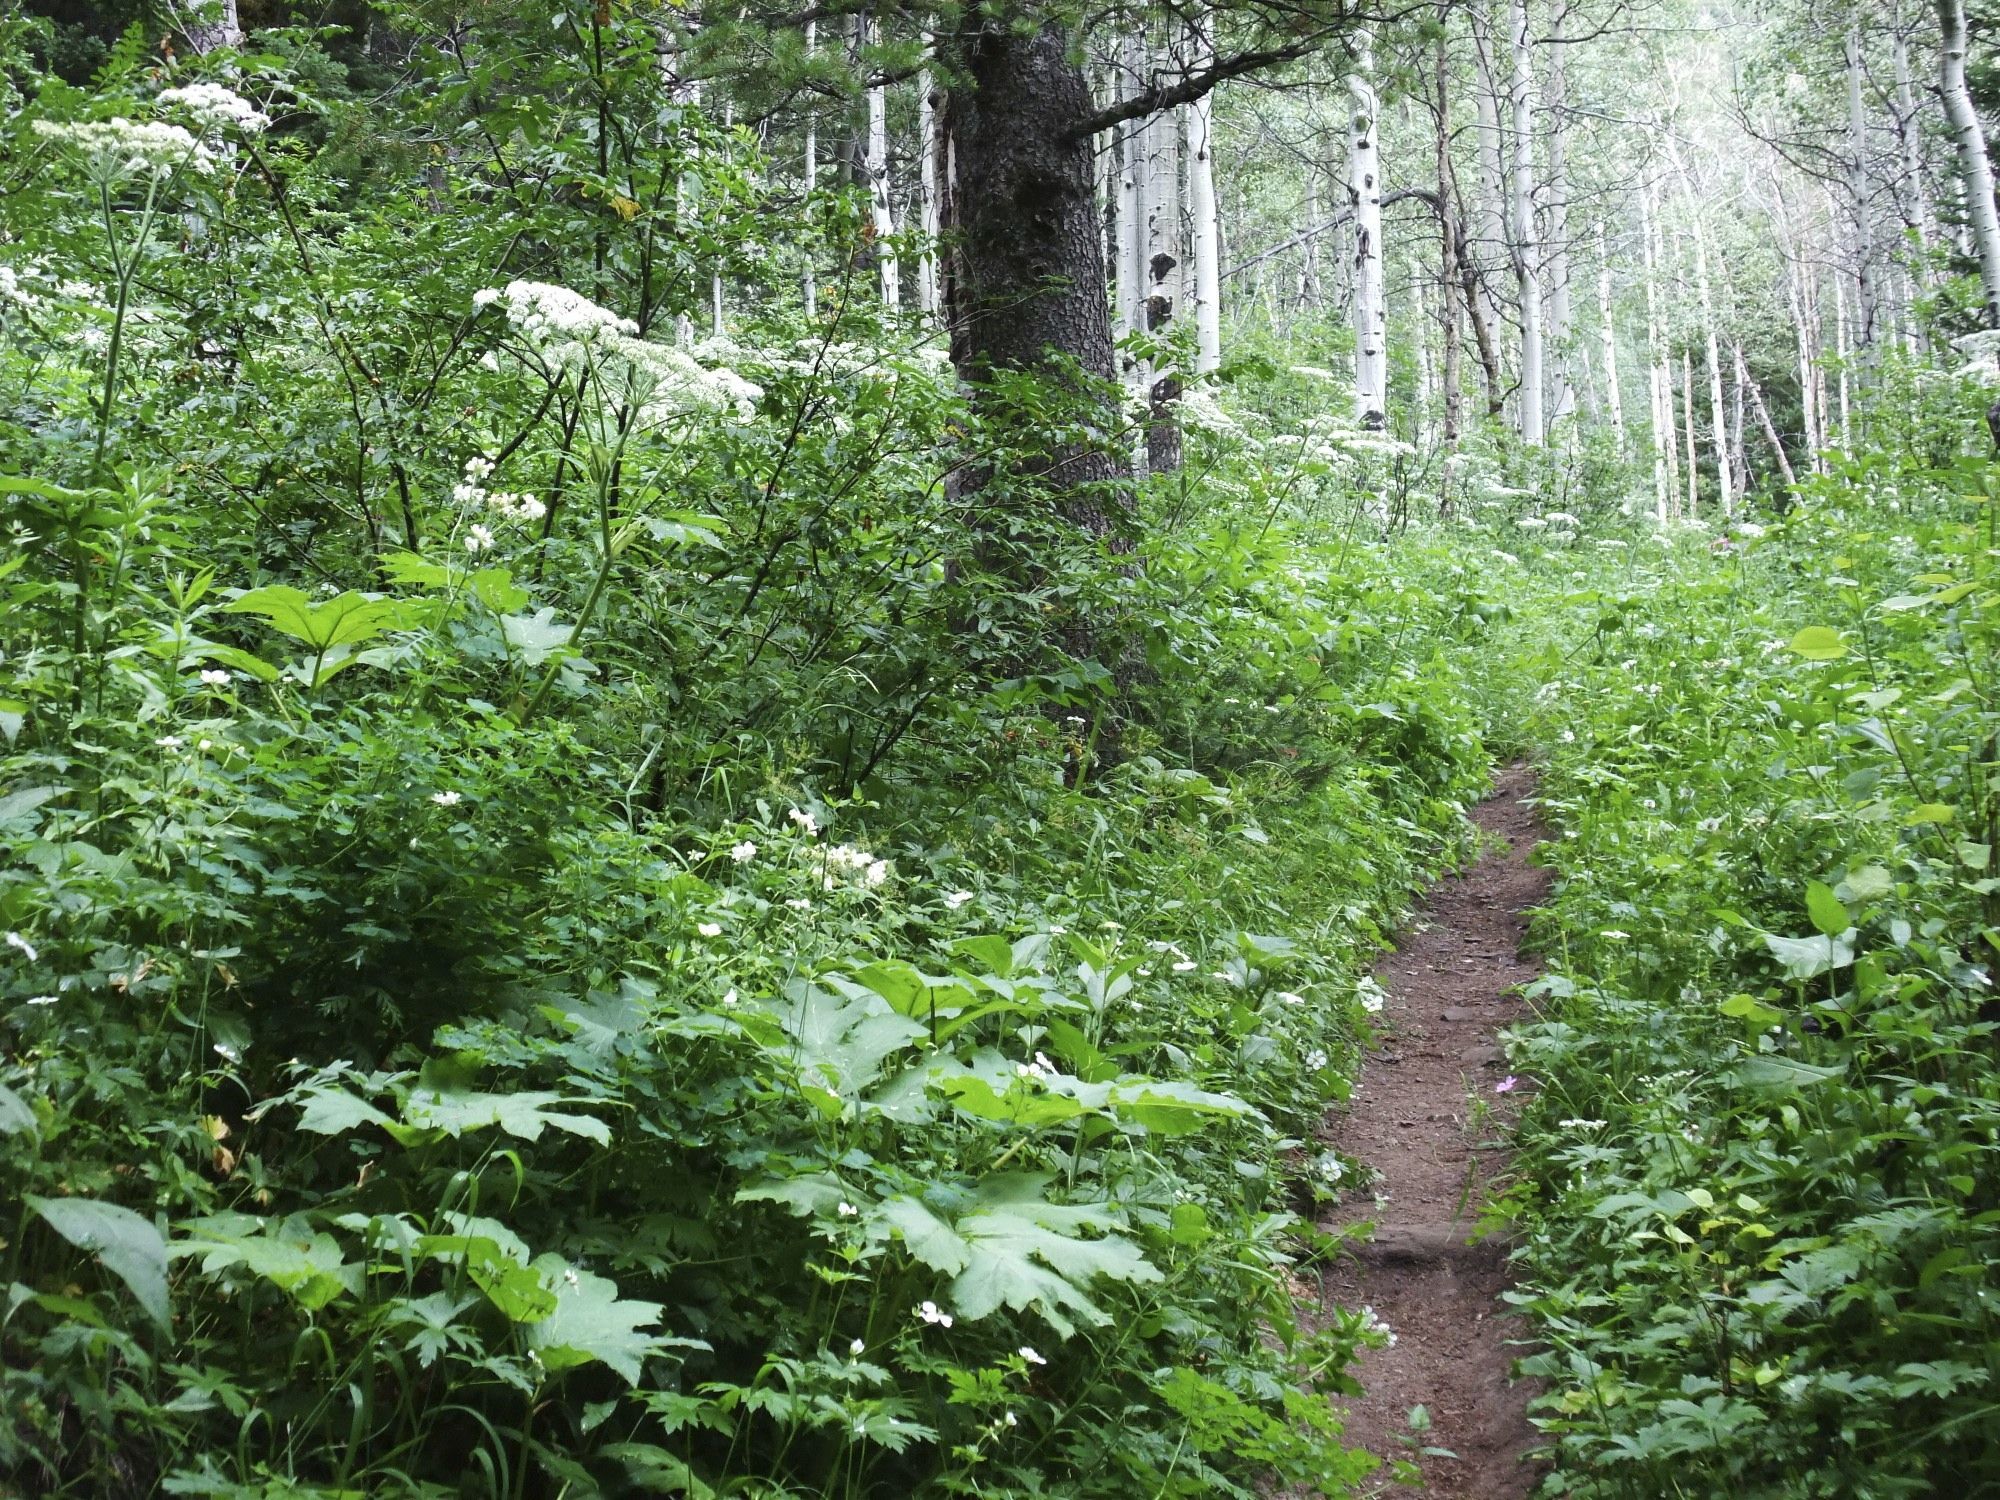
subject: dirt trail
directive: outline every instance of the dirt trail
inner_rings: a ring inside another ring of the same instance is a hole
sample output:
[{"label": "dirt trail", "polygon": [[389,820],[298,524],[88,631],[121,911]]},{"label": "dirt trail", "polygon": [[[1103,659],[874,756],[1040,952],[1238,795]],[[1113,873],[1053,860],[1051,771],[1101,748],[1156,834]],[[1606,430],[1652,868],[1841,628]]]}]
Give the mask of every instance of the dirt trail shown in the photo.
[{"label": "dirt trail", "polygon": [[[1506,1285],[1502,1246],[1466,1244],[1486,1185],[1501,1160],[1487,1145],[1498,1138],[1515,1096],[1493,1092],[1506,1072],[1495,1034],[1523,1014],[1523,1003],[1508,991],[1537,977],[1541,970],[1518,952],[1526,928],[1521,912],[1545,898],[1549,878],[1525,859],[1544,831],[1524,800],[1535,788],[1528,768],[1514,765],[1498,775],[1495,793],[1472,813],[1491,846],[1472,868],[1441,883],[1377,973],[1385,991],[1383,1046],[1368,1057],[1348,1108],[1330,1117],[1323,1134],[1339,1151],[1380,1171],[1380,1207],[1365,1189],[1331,1215],[1330,1226],[1373,1219],[1374,1239],[1325,1271],[1323,1292],[1333,1304],[1372,1307],[1398,1336],[1394,1347],[1365,1353],[1356,1371],[1368,1394],[1347,1404],[1349,1442],[1381,1455],[1410,1454],[1408,1414],[1421,1404],[1433,1425],[1414,1445],[1449,1449],[1457,1458],[1424,1457],[1421,1490],[1375,1481],[1382,1494],[1513,1500],[1530,1495],[1539,1475],[1521,1459],[1536,1438],[1525,1414],[1527,1390],[1507,1383],[1516,1327],[1497,1298]],[[1479,1122],[1474,1101],[1484,1101],[1490,1113]]]}]

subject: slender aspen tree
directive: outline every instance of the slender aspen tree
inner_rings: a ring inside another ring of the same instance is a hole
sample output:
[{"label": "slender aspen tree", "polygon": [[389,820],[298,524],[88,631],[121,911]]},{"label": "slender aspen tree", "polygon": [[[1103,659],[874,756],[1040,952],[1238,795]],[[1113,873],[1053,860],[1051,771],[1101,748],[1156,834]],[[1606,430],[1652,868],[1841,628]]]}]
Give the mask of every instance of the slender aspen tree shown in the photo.
[{"label": "slender aspen tree", "polygon": [[1379,104],[1371,78],[1372,54],[1364,33],[1357,70],[1347,78],[1353,104],[1349,133],[1349,192],[1356,230],[1351,314],[1355,337],[1356,412],[1363,427],[1374,431],[1385,426],[1387,406],[1386,296],[1383,277],[1380,164],[1378,129]]},{"label": "slender aspen tree", "polygon": [[[902,304],[900,267],[892,246],[896,230],[894,218],[887,122],[887,85],[877,83],[866,91],[867,128],[862,170],[868,181],[871,205],[871,235],[883,301],[894,312]],[[871,66],[865,54],[876,45],[879,24],[871,17],[860,17],[857,24],[864,66]]]},{"label": "slender aspen tree", "polygon": [[1760,388],[1750,374],[1740,342],[1732,345],[1738,391],[1747,393],[1767,444],[1771,449],[1784,481],[1788,487],[1796,484],[1796,477],[1779,435],[1771,418]]},{"label": "slender aspen tree", "polygon": [[[1193,303],[1198,345],[1196,373],[1203,376],[1220,368],[1220,227],[1215,188],[1213,154],[1213,94],[1207,94],[1189,106],[1189,162],[1188,166],[1193,272]],[[1207,17],[1197,17],[1190,27],[1195,68],[1212,66],[1214,56]]]},{"label": "slender aspen tree", "polygon": [[1604,226],[1600,220],[1595,229],[1595,251],[1598,264],[1597,286],[1601,326],[1602,365],[1607,416],[1611,426],[1616,449],[1622,456],[1626,447],[1626,435],[1617,357],[1617,335],[1613,306],[1611,269]]},{"label": "slender aspen tree", "polygon": [[[936,247],[940,224],[940,205],[938,172],[939,140],[936,86],[932,70],[927,66],[919,70],[916,81],[918,94],[919,220],[921,243],[917,265],[917,308],[926,324],[935,324],[940,311],[940,299]],[[921,39],[926,60],[932,55],[935,40],[928,30]]]},{"label": "slender aspen tree", "polygon": [[[1298,305],[1303,309],[1316,309],[1321,301],[1320,254],[1320,236],[1308,234],[1302,243],[1298,282]],[[1309,227],[1318,224],[1320,212],[1318,174],[1309,164],[1303,172],[1304,186],[1303,220]]]},{"label": "slender aspen tree", "polygon": [[[220,48],[241,47],[246,36],[240,24],[238,0],[221,0],[215,5],[213,17],[183,25],[181,35],[191,51],[198,55],[205,55]],[[168,13],[178,18],[179,6],[169,3]]]},{"label": "slender aspen tree", "polygon": [[1685,517],[1691,521],[1699,519],[1699,475],[1693,395],[1694,378],[1691,354],[1684,348],[1682,359],[1682,389],[1685,439],[1687,494]]},{"label": "slender aspen tree", "polygon": [[[1442,443],[1448,453],[1456,450],[1461,435],[1463,411],[1459,246],[1460,235],[1450,151],[1449,56],[1446,27],[1440,23],[1435,44],[1436,122],[1435,161],[1440,237],[1440,278],[1442,335],[1441,380],[1443,394]],[[1449,512],[1451,475],[1448,467],[1441,471],[1444,488],[1440,508]],[[1441,9],[1441,23],[1449,14]]]},{"label": "slender aspen tree", "polygon": [[1654,462],[1654,479],[1657,520],[1667,522],[1677,485],[1671,472],[1674,460],[1674,442],[1671,396],[1671,376],[1662,339],[1657,283],[1658,270],[1655,243],[1654,190],[1650,182],[1642,187],[1639,196],[1642,219],[1642,257],[1647,329],[1649,412]]},{"label": "slender aspen tree", "polygon": [[[1118,126],[1119,192],[1116,257],[1114,271],[1117,293],[1117,337],[1142,329],[1141,309],[1146,277],[1142,274],[1144,201],[1143,122],[1130,120]],[[1114,74],[1120,99],[1132,97],[1142,86],[1143,38],[1134,30],[1121,36],[1118,66]],[[1128,355],[1121,360],[1121,372],[1129,385],[1138,385],[1140,374],[1137,362]]]},{"label": "slender aspen tree", "polygon": [[1548,282],[1547,331],[1551,401],[1549,419],[1552,425],[1573,418],[1576,412],[1575,384],[1569,367],[1573,328],[1571,261],[1568,240],[1568,170],[1566,129],[1567,79],[1564,50],[1559,42],[1550,49],[1547,81],[1542,100],[1547,146],[1547,171],[1544,186],[1544,266]]},{"label": "slender aspen tree", "polygon": [[1540,251],[1535,220],[1533,134],[1534,113],[1532,39],[1527,0],[1511,0],[1511,21],[1513,64],[1511,110],[1513,141],[1511,193],[1513,257],[1520,307],[1522,353],[1520,379],[1519,431],[1522,440],[1533,447],[1541,445],[1545,437],[1544,410],[1543,302],[1540,275]]},{"label": "slender aspen tree", "polygon": [[1851,454],[1853,446],[1850,395],[1850,357],[1853,347],[1849,334],[1849,320],[1843,279],[1837,272],[1833,278],[1835,297],[1834,327],[1836,360],[1838,368],[1838,404],[1842,451]]},{"label": "slender aspen tree", "polygon": [[1909,226],[1916,238],[1919,272],[1915,278],[1905,275],[1905,311],[1909,332],[1918,346],[1923,343],[1921,330],[1916,327],[1914,299],[1917,292],[1928,289],[1933,281],[1927,254],[1937,241],[1937,224],[1923,160],[1921,117],[1915,98],[1909,52],[1908,33],[1899,4],[1894,17],[1892,68],[1894,81],[1896,130],[1901,164],[1901,193]]},{"label": "slender aspen tree", "polygon": [[1677,143],[1671,124],[1662,131],[1669,160],[1679,182],[1689,218],[1698,297],[1702,315],[1706,365],[1710,394],[1710,413],[1717,472],[1718,496],[1724,518],[1734,514],[1735,491],[1727,440],[1723,377],[1720,357],[1717,313],[1711,286],[1707,248],[1707,232],[1701,210],[1702,205]]},{"label": "slender aspen tree", "polygon": [[[803,190],[809,213],[811,209],[811,200],[817,189],[818,165],[817,111],[809,104],[805,110],[803,152]],[[810,247],[808,245],[802,277],[802,291],[806,315],[810,319],[816,318],[818,311],[817,282]],[[817,21],[807,21],[805,43],[807,58],[812,60],[817,50]]]},{"label": "slender aspen tree", "polygon": [[1820,387],[1806,309],[1799,290],[1799,268],[1795,262],[1789,265],[1785,279],[1788,305],[1795,335],[1801,402],[1802,441],[1816,468],[1822,443],[1820,408]]},{"label": "slender aspen tree", "polygon": [[1863,95],[1865,65],[1858,17],[1847,30],[1845,72],[1848,107],[1848,184],[1854,232],[1852,247],[1857,295],[1854,346],[1864,350],[1874,343],[1879,312],[1879,290],[1876,283],[1868,163],[1867,126]]},{"label": "slender aspen tree", "polygon": [[1965,204],[1968,231],[1976,248],[1988,321],[2000,327],[2000,211],[1996,210],[1994,180],[1983,130],[1966,82],[1967,26],[1963,0],[1939,0],[1938,12],[1943,35],[1940,70],[1940,94],[1957,155],[1960,183]]},{"label": "slender aspen tree", "polygon": [[1416,410],[1416,441],[1419,448],[1427,451],[1434,445],[1435,410],[1436,406],[1435,375],[1430,336],[1432,318],[1425,284],[1420,277],[1412,276],[1411,282],[1410,314],[1411,318],[1411,345],[1417,372]]},{"label": "slender aspen tree", "polygon": [[1495,287],[1501,267],[1507,262],[1510,241],[1506,218],[1506,155],[1503,148],[1500,77],[1490,0],[1475,0],[1471,14],[1478,82],[1475,92],[1478,189],[1472,242],[1481,311],[1488,328],[1497,329],[1502,321],[1499,300]]}]

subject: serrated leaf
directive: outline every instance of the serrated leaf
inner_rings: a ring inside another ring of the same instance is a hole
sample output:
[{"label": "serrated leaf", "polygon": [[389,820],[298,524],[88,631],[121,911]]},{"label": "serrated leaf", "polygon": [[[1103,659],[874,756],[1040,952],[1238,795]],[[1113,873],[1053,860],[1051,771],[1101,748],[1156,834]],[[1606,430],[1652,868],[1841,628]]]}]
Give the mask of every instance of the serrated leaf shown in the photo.
[{"label": "serrated leaf", "polygon": [[276,629],[320,653],[337,646],[363,643],[402,623],[407,617],[407,602],[350,590],[317,602],[301,590],[288,585],[270,585],[243,593],[223,607],[224,612],[255,614]]},{"label": "serrated leaf", "polygon": [[546,1254],[537,1258],[532,1265],[553,1291],[556,1305],[551,1314],[527,1328],[527,1342],[540,1356],[544,1368],[553,1373],[595,1361],[603,1363],[634,1386],[640,1381],[643,1360],[670,1347],[706,1347],[692,1341],[667,1339],[640,1331],[658,1322],[663,1309],[656,1303],[620,1299],[615,1282],[569,1265],[560,1255]]},{"label": "serrated leaf", "polygon": [[59,786],[38,786],[19,789],[0,797],[0,825],[26,819],[28,815],[53,798],[63,795],[67,789]]},{"label": "serrated leaf", "polygon": [[787,986],[785,998],[772,1002],[772,1009],[793,1044],[791,1050],[802,1074],[813,1074],[829,1090],[843,1095],[863,1088],[880,1076],[886,1059],[928,1036],[925,1026],[895,1012],[886,1001],[869,991],[842,996],[808,981],[795,981]]},{"label": "serrated leaf", "polygon": [[494,1093],[443,1090],[425,1087],[412,1090],[401,1110],[405,1125],[423,1129],[441,1129],[454,1138],[469,1130],[494,1127],[523,1140],[536,1141],[550,1127],[606,1145],[612,1140],[608,1125],[594,1117],[552,1110],[548,1106],[571,1102],[558,1094],[542,1092]]},{"label": "serrated leaf", "polygon": [[0,1135],[29,1134],[38,1134],[38,1120],[31,1106],[19,1095],[5,1085],[0,1085]]},{"label": "serrated leaf", "polygon": [[529,667],[541,666],[552,656],[567,649],[574,634],[575,625],[556,623],[554,608],[545,606],[531,614],[506,614],[499,617],[502,633],[509,647]]},{"label": "serrated leaf", "polygon": [[121,1206],[88,1199],[50,1199],[28,1195],[25,1200],[29,1207],[65,1240],[78,1249],[96,1255],[100,1263],[123,1281],[150,1317],[163,1328],[171,1323],[167,1283],[167,1247],[165,1238],[152,1222]]},{"label": "serrated leaf", "polygon": [[332,1086],[322,1086],[309,1090],[303,1097],[303,1106],[297,1129],[324,1135],[339,1135],[362,1125],[389,1125],[392,1119],[376,1107],[343,1089]]},{"label": "serrated leaf", "polygon": [[919,1200],[907,1195],[899,1195],[876,1206],[870,1217],[870,1228],[901,1238],[913,1259],[942,1274],[955,1276],[964,1269],[971,1257],[971,1249],[960,1235]]}]

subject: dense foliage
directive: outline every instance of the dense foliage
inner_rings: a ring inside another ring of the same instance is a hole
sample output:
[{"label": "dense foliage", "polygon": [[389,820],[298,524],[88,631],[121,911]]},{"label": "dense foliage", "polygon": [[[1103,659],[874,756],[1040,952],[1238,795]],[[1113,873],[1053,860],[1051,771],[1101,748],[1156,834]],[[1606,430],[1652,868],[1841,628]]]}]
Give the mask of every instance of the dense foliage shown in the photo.
[{"label": "dense foliage", "polygon": [[[1016,451],[1063,415],[1025,382],[1012,429],[983,428],[934,360],[858,308],[745,316],[727,344],[670,338],[694,284],[648,205],[698,204],[727,250],[751,148],[648,98],[650,50],[595,50],[588,32],[554,37],[533,92],[516,81],[504,179],[376,159],[419,185],[354,191],[396,126],[314,98],[312,44],[245,58],[232,87],[164,75],[127,46],[88,93],[46,78],[8,127],[4,491],[0,928],[4,928],[5,1472],[30,1494],[1220,1493],[1359,1473],[1321,1396],[1376,1331],[1364,1312],[1310,1309],[1290,1273],[1343,1166],[1304,1145],[1367,1028],[1354,979],[1411,890],[1452,853],[1485,762],[1447,650],[1475,617],[1372,545],[1302,549],[1309,513],[1149,495],[1143,541],[1106,544],[1062,526]],[[632,148],[608,178],[593,170],[591,87],[620,66]],[[987,474],[973,502],[947,475],[968,447]]]}]

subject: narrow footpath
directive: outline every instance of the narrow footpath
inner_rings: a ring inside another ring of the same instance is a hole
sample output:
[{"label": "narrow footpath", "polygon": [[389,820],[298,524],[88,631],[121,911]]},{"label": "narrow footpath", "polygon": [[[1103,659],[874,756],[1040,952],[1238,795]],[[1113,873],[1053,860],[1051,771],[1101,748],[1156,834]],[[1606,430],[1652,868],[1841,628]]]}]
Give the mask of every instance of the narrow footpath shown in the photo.
[{"label": "narrow footpath", "polygon": [[[1540,968],[1520,955],[1526,910],[1546,898],[1549,877],[1526,859],[1544,831],[1525,799],[1535,790],[1531,771],[1517,764],[1499,773],[1494,794],[1472,812],[1482,834],[1483,858],[1439,885],[1376,973],[1385,993],[1381,1047],[1368,1057],[1349,1106],[1329,1117],[1323,1133],[1332,1146],[1381,1174],[1333,1213],[1328,1227],[1374,1220],[1374,1237],[1326,1269],[1322,1286],[1329,1303],[1371,1307],[1397,1336],[1394,1346],[1365,1353],[1356,1371],[1367,1395],[1346,1404],[1348,1442],[1382,1455],[1416,1458],[1423,1470],[1422,1489],[1391,1484],[1386,1468],[1378,1472],[1375,1493],[1513,1500],[1530,1495],[1540,1474],[1522,1459],[1536,1439],[1525,1413],[1528,1389],[1508,1381],[1517,1326],[1498,1296],[1507,1286],[1502,1245],[1468,1243],[1488,1184],[1505,1162],[1496,1147],[1527,1080],[1509,1085],[1496,1033],[1525,1014],[1515,989],[1537,978]],[[1420,1405],[1429,1416],[1429,1431],[1411,1432],[1409,1413]],[[1456,1456],[1417,1456],[1427,1446]]]}]

